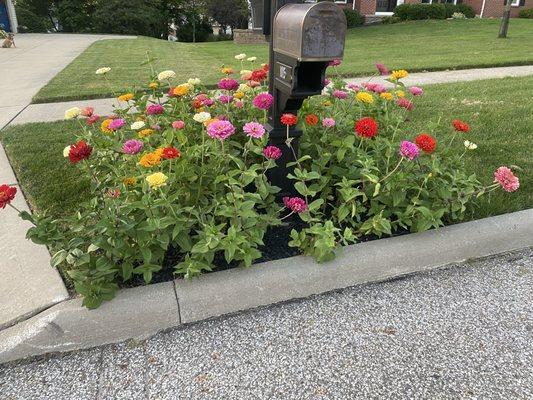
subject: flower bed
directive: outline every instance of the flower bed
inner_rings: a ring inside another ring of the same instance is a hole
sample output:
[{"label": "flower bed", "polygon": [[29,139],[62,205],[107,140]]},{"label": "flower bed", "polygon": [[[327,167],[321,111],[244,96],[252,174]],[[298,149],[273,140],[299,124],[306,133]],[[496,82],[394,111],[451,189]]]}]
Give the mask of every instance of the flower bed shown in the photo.
[{"label": "flower bed", "polygon": [[[92,198],[73,216],[56,221],[46,217],[21,213],[22,217],[36,224],[27,234],[32,240],[61,249],[51,258],[54,266],[64,264],[86,306],[95,307],[114,296],[119,283],[141,276],[146,283],[159,271],[170,247],[175,252],[175,273],[190,278],[214,268],[217,260],[247,266],[261,258],[266,231],[285,225],[296,217],[302,222],[292,230],[289,245],[321,262],[333,258],[337,247],[370,236],[390,235],[399,231],[419,231],[461,220],[478,197],[501,186],[509,192],[518,189],[518,180],[507,167],[498,168],[493,185],[485,186],[464,169],[463,160],[477,145],[466,140],[463,153],[453,154],[450,144],[469,131],[468,123],[450,120],[440,126],[428,126],[428,133],[407,132],[409,111],[415,107],[415,97],[424,94],[421,88],[405,88],[401,81],[407,71],[392,71],[389,80],[396,85],[391,89],[372,83],[345,86],[341,79],[329,82],[322,95],[307,100],[299,115],[283,115],[282,122],[288,127],[297,124],[305,131],[290,176],[299,195],[276,201],[278,190],[267,179],[269,170],[274,168],[282,150],[268,144],[265,125],[272,98],[266,91],[267,71],[264,67],[253,68],[256,61],[239,54],[241,73],[236,75],[231,68],[223,68],[218,91],[207,91],[198,78],[176,84],[173,71],[159,72],[148,84],[149,96],[143,92],[116,95],[125,107],[107,118],[99,118],[92,109],[68,109],[65,116],[80,122],[79,140],[65,149],[65,158],[92,179]],[[15,195],[15,187],[1,186],[0,191],[1,206],[5,207]],[[104,77],[113,71],[104,68],[96,72]],[[390,74],[383,65],[378,65],[381,74]],[[293,146],[289,138],[285,146]]]}]

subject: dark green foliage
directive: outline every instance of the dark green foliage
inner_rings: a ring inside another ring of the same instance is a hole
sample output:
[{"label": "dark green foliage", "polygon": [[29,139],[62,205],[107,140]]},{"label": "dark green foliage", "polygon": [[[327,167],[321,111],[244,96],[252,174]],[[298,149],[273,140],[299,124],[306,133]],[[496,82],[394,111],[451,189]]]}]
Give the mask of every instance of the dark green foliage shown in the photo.
[{"label": "dark green foliage", "polygon": [[465,4],[460,4],[456,5],[450,4],[403,4],[398,6],[394,10],[394,16],[402,20],[413,20],[436,19],[442,19],[449,18],[456,12],[463,13],[467,18],[471,18],[475,17],[475,13],[471,7]]},{"label": "dark green foliage", "polygon": [[522,18],[533,19],[533,8],[528,8],[530,9],[524,9],[519,11],[519,18]]},{"label": "dark green foliage", "polygon": [[17,5],[16,9],[18,25],[18,28],[21,33],[28,32],[45,32],[52,27],[50,22],[48,21],[46,17],[40,16],[36,14],[32,11],[22,6]]},{"label": "dark green foliage", "polygon": [[[94,11],[94,4],[85,0],[60,0],[57,5],[57,17],[62,31],[67,32],[90,32],[92,27],[92,15]],[[113,1],[109,1],[111,4]]]},{"label": "dark green foliage", "polygon": [[[183,42],[206,42],[212,33],[212,27],[209,21],[206,17],[202,17],[195,12],[184,16],[185,22],[182,22],[179,26],[177,30],[177,35],[178,41]],[[194,20],[194,26],[192,25]]]},{"label": "dark green foliage", "polygon": [[363,25],[365,21],[365,17],[360,14],[357,10],[347,9],[343,9],[347,22],[347,26],[348,28],[352,28],[358,26]]},{"label": "dark green foliage", "polygon": [[247,28],[248,24],[249,12],[247,0],[208,0],[207,5],[207,12],[210,17],[224,27],[230,27],[232,31],[237,28]]}]

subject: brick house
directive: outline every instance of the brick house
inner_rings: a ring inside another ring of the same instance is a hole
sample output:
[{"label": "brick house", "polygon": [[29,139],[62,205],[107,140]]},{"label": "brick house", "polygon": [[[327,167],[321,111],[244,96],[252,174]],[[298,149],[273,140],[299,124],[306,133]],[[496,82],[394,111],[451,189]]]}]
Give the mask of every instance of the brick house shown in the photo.
[{"label": "brick house", "polygon": [[16,33],[18,25],[16,17],[15,10],[12,0],[0,0],[0,29],[10,32]]},{"label": "brick house", "polygon": [[[449,3],[454,4],[463,3],[472,7],[477,15],[483,18],[494,17],[501,17],[504,9],[504,0],[336,0],[335,2],[343,7],[350,8],[357,10],[363,15],[368,16],[379,16],[392,15],[392,12],[396,6],[404,3],[411,4],[421,3],[425,4],[440,3]],[[512,0],[512,4],[511,17],[517,17],[520,9],[529,8],[533,8],[533,0]]]}]

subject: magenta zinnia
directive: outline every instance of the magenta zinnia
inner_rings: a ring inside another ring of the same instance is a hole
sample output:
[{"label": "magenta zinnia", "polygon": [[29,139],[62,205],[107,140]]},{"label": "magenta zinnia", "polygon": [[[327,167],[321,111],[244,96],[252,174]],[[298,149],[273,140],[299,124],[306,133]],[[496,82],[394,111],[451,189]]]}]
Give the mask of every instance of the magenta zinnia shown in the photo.
[{"label": "magenta zinnia", "polygon": [[225,120],[217,120],[210,123],[207,128],[207,134],[211,137],[220,140],[224,140],[226,139],[235,133],[235,128],[229,121]]},{"label": "magenta zinnia", "polygon": [[516,191],[520,185],[519,180],[508,167],[502,166],[495,171],[494,176],[495,179],[494,182],[498,183],[505,191],[510,192]]},{"label": "magenta zinnia", "polygon": [[259,93],[253,100],[253,105],[257,108],[264,110],[266,110],[270,108],[273,102],[273,96],[266,92],[262,92],[264,93]]},{"label": "magenta zinnia", "polygon": [[412,160],[419,156],[419,149],[416,144],[409,141],[402,141],[400,145],[400,150],[399,152],[401,156],[407,158],[410,160]]},{"label": "magenta zinnia", "polygon": [[305,211],[308,207],[306,202],[302,198],[296,197],[284,197],[283,199],[284,205],[288,208],[293,212],[297,213],[301,213]]},{"label": "magenta zinnia", "polygon": [[149,115],[154,115],[161,114],[164,112],[164,108],[162,105],[158,104],[151,104],[146,107],[146,113]]},{"label": "magenta zinnia", "polygon": [[136,154],[140,152],[142,150],[143,146],[143,142],[133,139],[131,140],[127,140],[123,145],[122,149],[124,153],[129,154]]},{"label": "magenta zinnia", "polygon": [[282,155],[282,151],[277,147],[272,145],[265,147],[263,151],[263,155],[268,159],[272,159],[275,160],[279,159]]}]

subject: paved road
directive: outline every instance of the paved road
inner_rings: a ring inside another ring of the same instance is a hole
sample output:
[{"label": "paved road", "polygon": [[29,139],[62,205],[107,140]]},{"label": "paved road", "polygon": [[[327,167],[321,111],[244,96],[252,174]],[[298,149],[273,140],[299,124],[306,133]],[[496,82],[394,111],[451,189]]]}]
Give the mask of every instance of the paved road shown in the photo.
[{"label": "paved road", "polygon": [[23,109],[30,103],[32,98],[38,91],[44,85],[90,45],[95,41],[104,39],[129,38],[126,36],[67,34],[17,34],[16,39],[17,49],[0,49],[0,107],[0,129],[4,126]]},{"label": "paved road", "polygon": [[0,399],[217,399],[278,399],[282,400],[327,399],[533,399],[533,314],[531,306],[533,298],[533,248],[462,266],[421,274],[390,282],[357,287],[304,300],[265,308],[172,330],[141,343],[132,342],[102,347],[45,360],[0,366]]}]

